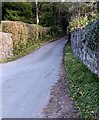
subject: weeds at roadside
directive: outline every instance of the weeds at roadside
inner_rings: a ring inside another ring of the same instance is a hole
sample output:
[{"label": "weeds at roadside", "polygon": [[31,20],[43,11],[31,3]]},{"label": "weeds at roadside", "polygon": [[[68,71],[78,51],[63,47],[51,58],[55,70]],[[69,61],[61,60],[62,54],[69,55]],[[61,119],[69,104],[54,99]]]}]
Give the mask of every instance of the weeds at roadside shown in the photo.
[{"label": "weeds at roadside", "polygon": [[70,43],[68,43],[65,48],[65,53],[64,53],[65,55],[64,60],[65,68],[68,78],[68,82],[72,98],[73,98],[77,108],[78,108],[79,112],[80,119],[81,118],[87,118],[98,119],[99,117],[99,113],[98,115],[99,109],[99,78],[90,71],[85,65],[80,62],[80,60],[73,55],[70,45]]}]

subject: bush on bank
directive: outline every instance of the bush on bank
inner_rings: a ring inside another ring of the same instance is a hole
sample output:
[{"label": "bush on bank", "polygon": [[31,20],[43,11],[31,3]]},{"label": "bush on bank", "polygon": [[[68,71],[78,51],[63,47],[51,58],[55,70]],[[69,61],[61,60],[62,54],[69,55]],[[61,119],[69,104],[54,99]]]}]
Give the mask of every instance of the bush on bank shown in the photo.
[{"label": "bush on bank", "polygon": [[37,42],[41,42],[38,40],[41,38],[43,39],[46,35],[49,29],[50,28],[47,28],[35,25],[36,24],[29,24],[18,21],[2,21],[2,30],[3,32],[12,33],[13,44],[14,50],[13,48],[14,52],[13,50],[14,54],[15,54],[23,50],[24,49],[25,49],[29,46],[31,46],[35,44],[35,43],[40,44]]},{"label": "bush on bank", "polygon": [[[44,27],[34,24],[30,24],[19,21],[2,21],[2,32],[9,33],[13,34],[12,35],[13,45],[13,57],[9,58],[6,59],[8,60],[3,60],[3,62],[7,61],[11,61],[23,56],[29,53],[38,48],[45,43],[49,43],[48,42],[56,39],[63,36],[64,34],[62,30],[57,26],[51,27]],[[1,60],[0,62],[2,62]]]}]

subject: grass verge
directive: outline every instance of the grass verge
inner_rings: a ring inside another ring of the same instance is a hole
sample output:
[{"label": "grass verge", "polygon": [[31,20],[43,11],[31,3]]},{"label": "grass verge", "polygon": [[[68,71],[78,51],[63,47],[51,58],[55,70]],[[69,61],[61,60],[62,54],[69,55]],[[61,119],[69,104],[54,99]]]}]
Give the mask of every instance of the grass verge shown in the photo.
[{"label": "grass verge", "polygon": [[71,95],[74,101],[79,112],[78,113],[80,118],[85,118],[98,119],[99,117],[99,113],[98,115],[99,111],[99,78],[90,71],[85,65],[80,62],[80,60],[73,55],[70,45],[70,43],[67,43],[67,44],[64,51],[64,61],[65,69],[67,74],[68,80],[68,84],[70,89]]},{"label": "grass verge", "polygon": [[25,49],[24,49],[21,51],[19,52],[18,50],[18,53],[9,58],[8,58],[1,60],[0,59],[0,63],[3,63],[13,61],[24,56],[25,56],[25,55],[30,53],[40,47],[39,46],[38,44],[33,44],[35,45],[30,46]]},{"label": "grass verge", "polygon": [[28,44],[28,46],[27,47],[22,49],[21,51],[17,51],[16,54],[15,53],[12,57],[1,60],[0,59],[0,63],[3,63],[13,61],[26,55],[40,48],[41,46],[50,42],[52,42],[61,38],[62,37],[54,37],[52,38],[48,39],[50,40],[46,39],[40,40],[41,41],[37,40],[40,42],[38,42],[33,45]]}]

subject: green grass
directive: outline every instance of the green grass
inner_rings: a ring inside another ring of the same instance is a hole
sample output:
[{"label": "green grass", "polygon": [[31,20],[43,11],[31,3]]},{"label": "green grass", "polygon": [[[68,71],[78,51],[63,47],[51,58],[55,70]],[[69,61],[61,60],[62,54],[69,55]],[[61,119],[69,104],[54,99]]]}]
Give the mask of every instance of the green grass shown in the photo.
[{"label": "green grass", "polygon": [[40,39],[37,41],[38,42],[33,45],[30,45],[30,43],[28,43],[27,47],[23,47],[23,49],[21,46],[21,49],[16,51],[15,52],[13,56],[12,57],[1,60],[0,59],[0,63],[3,63],[13,61],[26,55],[36,50],[42,46],[43,45],[52,41],[58,40],[58,39],[62,37],[55,37],[48,39],[44,38],[43,40]]},{"label": "green grass", "polygon": [[37,43],[36,43],[33,45],[29,45],[25,48],[20,51],[16,51],[16,52],[11,58],[7,58],[0,61],[0,63],[9,62],[9,61],[13,61],[26,55],[41,47],[45,42],[46,44],[46,41],[43,41],[43,42],[39,44]]},{"label": "green grass", "polygon": [[90,71],[85,65],[81,63],[79,59],[74,56],[71,49],[70,44],[68,43],[65,48],[64,53],[65,54],[64,59],[65,68],[68,78],[68,82],[71,94],[72,97],[78,110],[78,115],[81,117],[79,118],[84,118],[99,119],[99,113],[98,115],[99,111],[99,78]]}]

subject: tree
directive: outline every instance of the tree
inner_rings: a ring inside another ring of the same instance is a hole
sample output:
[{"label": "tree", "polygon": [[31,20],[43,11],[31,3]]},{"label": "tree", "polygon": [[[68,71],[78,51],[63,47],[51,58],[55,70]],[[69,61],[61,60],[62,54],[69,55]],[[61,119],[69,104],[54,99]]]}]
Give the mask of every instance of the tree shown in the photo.
[{"label": "tree", "polygon": [[[66,28],[68,24],[69,13],[68,11],[69,7],[69,3],[58,3],[48,2],[50,3],[44,2],[37,2],[37,0],[36,0],[36,4],[35,2],[22,2],[24,3],[20,2],[21,3],[14,2],[10,2],[6,3],[8,2],[3,3],[3,20],[16,20],[25,22],[35,24],[37,23],[38,26],[38,24],[45,27],[50,27],[55,26],[59,28],[59,27],[65,31],[63,32],[66,32]],[[38,19],[38,15],[39,17],[39,22]]]},{"label": "tree", "polygon": [[36,16],[37,26],[39,23],[38,12],[38,1],[36,0]]},{"label": "tree", "polygon": [[36,14],[34,14],[36,10],[35,9],[35,3],[33,6],[32,3],[26,2],[5,2],[4,4],[3,2],[2,12],[2,16],[3,20],[16,20],[25,22],[30,23],[35,23],[36,22],[35,15]]}]

